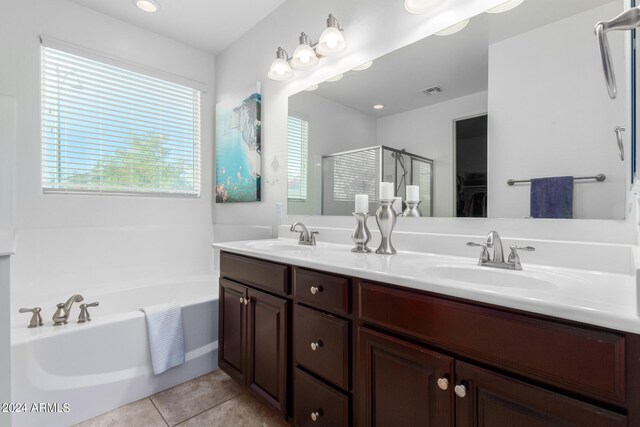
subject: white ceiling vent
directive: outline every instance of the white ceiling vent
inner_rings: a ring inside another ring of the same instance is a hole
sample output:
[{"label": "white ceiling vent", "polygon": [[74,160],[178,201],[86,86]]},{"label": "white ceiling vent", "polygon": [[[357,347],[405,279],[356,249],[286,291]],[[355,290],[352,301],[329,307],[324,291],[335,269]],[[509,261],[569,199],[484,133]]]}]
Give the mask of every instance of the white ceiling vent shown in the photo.
[{"label": "white ceiling vent", "polygon": [[443,90],[441,87],[437,86],[431,86],[433,87],[429,87],[422,90],[420,91],[423,93],[430,96],[439,94],[443,92]]}]

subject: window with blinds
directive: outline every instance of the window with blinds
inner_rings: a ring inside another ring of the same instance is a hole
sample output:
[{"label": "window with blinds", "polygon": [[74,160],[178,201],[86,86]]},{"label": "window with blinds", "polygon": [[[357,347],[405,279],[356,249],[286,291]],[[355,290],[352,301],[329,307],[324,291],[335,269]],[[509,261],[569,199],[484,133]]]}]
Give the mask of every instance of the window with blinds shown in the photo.
[{"label": "window with blinds", "polygon": [[306,201],[307,197],[308,132],[309,122],[294,116],[288,116],[288,132],[287,136],[288,144],[288,200],[293,201]]},{"label": "window with blinds", "polygon": [[42,157],[42,183],[44,192],[162,195],[196,197],[200,196],[200,91],[49,47],[43,45],[41,53]]},{"label": "window with blinds", "polygon": [[367,194],[370,201],[375,201],[379,198],[377,191],[380,179],[379,175],[380,149],[377,148],[339,154],[334,157],[333,171],[334,175],[333,179],[334,201],[353,201],[356,194]]}]

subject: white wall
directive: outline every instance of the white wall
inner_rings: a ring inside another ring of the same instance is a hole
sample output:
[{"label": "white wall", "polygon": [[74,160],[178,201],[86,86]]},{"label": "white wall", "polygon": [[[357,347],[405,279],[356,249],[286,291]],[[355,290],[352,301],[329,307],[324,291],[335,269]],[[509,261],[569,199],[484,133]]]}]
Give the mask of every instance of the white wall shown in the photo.
[{"label": "white wall", "polygon": [[[600,55],[592,29],[595,22],[620,13],[620,4],[616,1],[495,44],[489,47],[488,184],[489,217],[529,217],[530,185],[506,186],[507,179],[525,179],[549,176],[590,176],[603,173],[608,177],[604,183],[580,182],[574,186],[574,218],[604,218],[625,219],[625,178],[629,164],[620,161],[613,131],[615,126],[625,126],[630,130],[629,120],[620,121],[627,116],[628,93],[620,89],[618,99],[611,101],[608,97],[600,64]],[[628,33],[613,32],[609,34],[619,88],[625,86],[627,79],[625,60],[627,49],[625,42]]]},{"label": "white wall", "polygon": [[[309,145],[308,198],[306,203],[300,202],[289,202],[288,209],[289,214],[306,215],[321,215],[322,181],[322,156],[339,152],[376,145],[376,119],[359,111],[327,99],[312,92],[302,92],[289,99],[289,114],[298,116],[309,122]],[[352,203],[349,203],[348,209],[352,209]]]},{"label": "white wall", "polygon": [[408,151],[434,160],[434,174],[433,215],[439,217],[449,217],[454,216],[454,206],[455,186],[453,161],[454,157],[454,120],[480,114],[487,112],[487,91],[443,102],[433,105],[378,119],[377,127],[378,131],[378,144],[404,148]]},{"label": "white wall", "polygon": [[[9,300],[10,287],[9,282],[9,258],[0,255],[0,402],[11,402],[11,353],[10,322],[11,314]],[[8,427],[11,423],[11,413],[3,413],[0,413],[0,427]]]},{"label": "white wall", "polygon": [[[184,274],[196,274],[211,271],[213,266],[211,205],[213,108],[215,101],[215,57],[151,32],[145,31],[65,0],[4,0],[2,6],[2,21],[0,31],[0,93],[16,99],[16,127],[13,222],[16,232],[16,254],[12,259],[12,287],[23,302],[36,305],[42,293],[57,292],[60,298],[66,297],[69,289],[80,290],[104,284],[111,280]],[[197,199],[150,197],[124,197],[69,195],[43,195],[41,185],[40,89],[40,33],[93,50],[105,55],[201,83],[207,88],[202,97],[202,196]],[[0,193],[0,200],[6,200],[9,192],[4,187]]]},{"label": "white wall", "polygon": [[[263,101],[262,118],[263,140],[263,201],[248,209],[246,204],[214,205],[214,216],[216,223],[273,226],[275,231],[280,220],[274,213],[276,203],[286,204],[286,142],[287,96],[314,84],[413,42],[502,2],[501,0],[450,0],[442,13],[413,15],[406,12],[401,1],[377,0],[358,1],[326,0],[321,2],[310,0],[296,0],[285,3],[244,35],[216,58],[216,86],[218,102],[256,81],[262,81]],[[337,57],[322,59],[319,67],[312,71],[296,73],[296,77],[290,82],[275,82],[268,79],[266,75],[279,45],[291,52],[295,48],[300,31],[304,31],[316,40],[325,26],[326,16],[332,12],[341,23],[348,46],[346,51]],[[275,157],[281,167],[276,171],[271,168]]]}]

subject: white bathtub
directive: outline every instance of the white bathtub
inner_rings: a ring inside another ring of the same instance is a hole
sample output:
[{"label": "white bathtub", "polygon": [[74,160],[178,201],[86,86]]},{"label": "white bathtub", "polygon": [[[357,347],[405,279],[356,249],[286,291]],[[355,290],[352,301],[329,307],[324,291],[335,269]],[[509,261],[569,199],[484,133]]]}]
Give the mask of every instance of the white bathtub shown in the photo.
[{"label": "white bathtub", "polygon": [[[12,426],[68,426],[217,369],[218,288],[216,275],[180,279],[153,285],[147,284],[131,289],[117,290],[113,288],[80,292],[88,303],[99,300],[101,306],[90,309],[92,322],[76,324],[79,308],[75,304],[68,325],[53,327],[51,319],[55,303],[66,300],[70,295],[42,304],[45,327],[27,329],[28,316],[14,316],[12,322],[12,403],[24,403],[29,411],[34,403],[58,404],[58,408],[51,406],[49,410],[61,410],[54,413],[15,413],[12,417]],[[145,319],[140,307],[177,301],[183,308],[186,353],[186,363],[157,376],[152,373]],[[65,413],[64,403],[68,404],[69,411]]]}]

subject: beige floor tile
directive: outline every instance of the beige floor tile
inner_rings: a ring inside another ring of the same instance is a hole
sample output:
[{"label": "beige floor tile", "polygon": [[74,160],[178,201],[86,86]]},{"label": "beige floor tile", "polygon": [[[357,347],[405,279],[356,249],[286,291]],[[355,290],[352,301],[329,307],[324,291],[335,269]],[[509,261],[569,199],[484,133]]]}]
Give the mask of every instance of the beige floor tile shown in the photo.
[{"label": "beige floor tile", "polygon": [[126,426],[147,427],[166,427],[167,425],[151,401],[147,398],[127,405],[81,423],[76,425],[76,427],[115,427]]},{"label": "beige floor tile", "polygon": [[274,412],[259,402],[248,394],[244,393],[180,424],[179,427],[198,427],[202,426],[213,427],[288,427],[288,424],[283,420]]},{"label": "beige floor tile", "polygon": [[242,393],[241,387],[220,369],[211,373],[151,396],[152,400],[166,421],[172,426],[207,410]]}]

